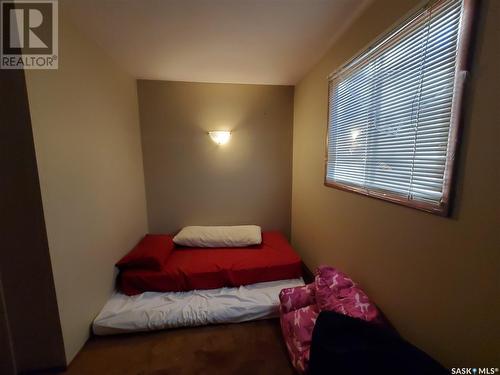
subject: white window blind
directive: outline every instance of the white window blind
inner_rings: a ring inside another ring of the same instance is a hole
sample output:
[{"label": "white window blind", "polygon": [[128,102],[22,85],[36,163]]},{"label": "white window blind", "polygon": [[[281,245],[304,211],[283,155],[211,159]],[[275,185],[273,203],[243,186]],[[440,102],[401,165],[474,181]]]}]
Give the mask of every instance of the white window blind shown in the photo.
[{"label": "white window blind", "polygon": [[463,0],[442,0],[430,3],[372,46],[329,77],[329,112],[327,141],[326,184],[402,203],[413,202],[415,207],[433,211],[442,211],[446,205],[448,183],[449,162],[453,148],[449,146],[455,130],[452,131],[454,109],[453,104],[457,94],[456,86],[460,79],[461,70],[458,66],[461,29],[463,25]]}]

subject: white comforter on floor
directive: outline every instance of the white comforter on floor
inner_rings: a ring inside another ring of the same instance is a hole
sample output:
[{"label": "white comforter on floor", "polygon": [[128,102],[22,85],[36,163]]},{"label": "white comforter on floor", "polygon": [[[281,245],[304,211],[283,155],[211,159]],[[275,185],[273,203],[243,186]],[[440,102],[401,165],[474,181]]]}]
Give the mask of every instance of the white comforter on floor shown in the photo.
[{"label": "white comforter on floor", "polygon": [[304,285],[302,278],[260,283],[233,288],[224,288],[209,290],[197,290],[186,292],[172,292],[168,293],[148,292],[133,296],[127,296],[116,291],[93,322],[93,330],[96,335],[107,335],[120,333],[146,331],[185,326],[195,326],[219,323],[233,323],[274,317],[278,316],[279,296],[280,289]]}]

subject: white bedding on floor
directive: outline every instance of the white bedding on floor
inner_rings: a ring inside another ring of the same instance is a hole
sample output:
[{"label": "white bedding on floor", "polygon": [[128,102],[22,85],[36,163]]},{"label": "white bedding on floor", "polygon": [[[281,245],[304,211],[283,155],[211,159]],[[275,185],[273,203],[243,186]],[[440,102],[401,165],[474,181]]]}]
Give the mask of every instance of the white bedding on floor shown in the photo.
[{"label": "white bedding on floor", "polygon": [[197,290],[186,292],[171,292],[167,293],[147,292],[133,296],[127,296],[116,291],[93,322],[93,330],[96,335],[108,335],[121,333],[145,331],[187,326],[196,326],[219,323],[232,323],[276,317],[278,313],[279,300],[278,296],[281,289],[303,285],[305,281],[301,278],[260,283],[233,288],[224,288],[208,290]]}]

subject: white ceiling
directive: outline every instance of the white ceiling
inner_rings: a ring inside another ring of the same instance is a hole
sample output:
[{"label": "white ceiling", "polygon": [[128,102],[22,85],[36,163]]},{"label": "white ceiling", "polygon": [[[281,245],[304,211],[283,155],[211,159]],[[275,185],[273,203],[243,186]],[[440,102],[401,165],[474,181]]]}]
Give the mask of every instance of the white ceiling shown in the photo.
[{"label": "white ceiling", "polygon": [[292,85],[298,82],[320,58],[334,41],[371,0],[66,0],[64,6],[74,24],[98,44],[127,71],[137,78],[181,81],[280,84]]}]

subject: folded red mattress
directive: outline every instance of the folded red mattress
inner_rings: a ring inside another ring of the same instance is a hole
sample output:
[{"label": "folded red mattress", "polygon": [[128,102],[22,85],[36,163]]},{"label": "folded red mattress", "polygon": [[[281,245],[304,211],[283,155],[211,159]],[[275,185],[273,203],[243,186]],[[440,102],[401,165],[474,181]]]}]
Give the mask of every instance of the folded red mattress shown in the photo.
[{"label": "folded red mattress", "polygon": [[301,260],[280,232],[262,232],[262,245],[239,248],[199,248],[177,247],[171,253],[160,271],[141,269],[121,269],[118,279],[118,287],[124,294],[133,295],[148,291],[168,292],[175,291],[185,291],[197,289],[213,289],[228,286],[239,286],[262,282],[302,277]]}]

